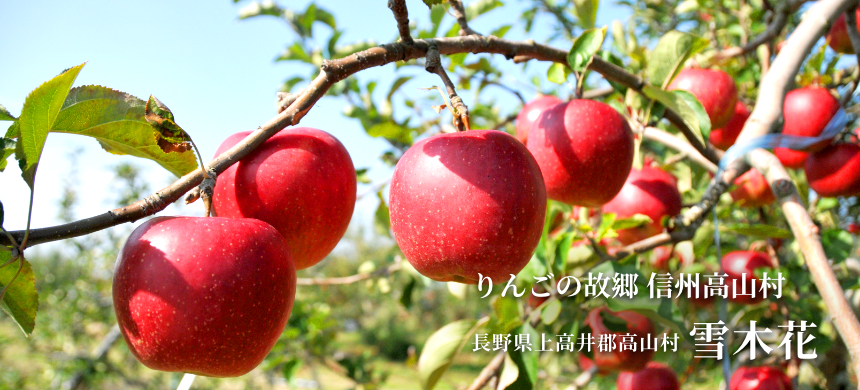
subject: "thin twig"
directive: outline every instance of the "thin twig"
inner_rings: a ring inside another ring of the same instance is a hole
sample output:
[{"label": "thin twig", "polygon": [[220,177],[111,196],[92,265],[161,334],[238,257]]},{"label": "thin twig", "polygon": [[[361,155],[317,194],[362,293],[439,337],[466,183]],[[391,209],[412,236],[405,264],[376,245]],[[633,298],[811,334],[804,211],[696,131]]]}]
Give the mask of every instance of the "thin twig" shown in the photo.
[{"label": "thin twig", "polygon": [[402,261],[398,261],[388,267],[379,269],[372,272],[352,275],[351,276],[330,278],[297,278],[297,285],[341,285],[350,284],[375,277],[387,276],[396,271],[402,268]]},{"label": "thin twig", "polygon": [[397,24],[400,37],[402,42],[410,46],[413,42],[410,32],[408,14],[408,10],[405,3],[405,0],[389,0],[388,6],[392,11]]},{"label": "thin twig", "polygon": [[720,51],[712,58],[712,62],[716,63],[732,57],[743,55],[755,51],[759,46],[772,40],[778,36],[785,27],[790,17],[801,5],[810,0],[790,0],[784,3],[779,3],[772,21],[768,25],[766,30],[751,40],[741,47],[733,47]]},{"label": "thin twig", "polygon": [[482,370],[472,383],[466,390],[478,390],[484,387],[489,382],[491,378],[496,377],[499,373],[505,360],[506,352],[501,350]]},{"label": "thin twig", "polygon": [[565,389],[567,390],[579,390],[583,388],[591,381],[598,370],[597,366],[593,364],[589,369],[584,371],[578,376],[574,380],[572,384]]},{"label": "thin twig", "polygon": [[460,32],[459,32],[461,36],[474,35],[482,35],[469,27],[467,19],[465,10],[463,4],[461,0],[447,0],[451,6],[450,11],[451,9],[452,16],[454,16],[460,26]]},{"label": "thin twig", "polygon": [[78,371],[67,381],[63,383],[62,388],[68,390],[72,390],[76,389],[82,384],[85,377],[90,374],[95,364],[96,363],[104,359],[110,349],[120,337],[121,334],[118,325],[114,324],[106,336],[102,340],[93,352],[93,356],[87,360],[86,367]]},{"label": "thin twig", "polygon": [[446,88],[450,102],[450,106],[454,111],[455,114],[453,120],[454,126],[460,131],[470,130],[470,125],[468,108],[457,94],[454,84],[441,64],[441,58],[437,47],[431,44],[426,57],[425,66],[425,70],[431,73],[438,75],[442,80]]}]

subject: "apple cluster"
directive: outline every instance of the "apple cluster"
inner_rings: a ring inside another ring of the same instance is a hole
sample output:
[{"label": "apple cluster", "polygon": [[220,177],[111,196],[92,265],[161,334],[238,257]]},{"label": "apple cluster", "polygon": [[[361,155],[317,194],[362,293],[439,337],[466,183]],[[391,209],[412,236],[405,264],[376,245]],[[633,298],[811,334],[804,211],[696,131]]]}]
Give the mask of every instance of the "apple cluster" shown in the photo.
[{"label": "apple cluster", "polygon": [[[219,176],[214,190],[213,205],[217,217],[158,217],[147,221],[133,231],[119,254],[113,284],[113,300],[119,326],[130,350],[145,366],[158,370],[184,372],[215,377],[231,377],[245,374],[257,366],[274,346],[285,326],[294,302],[296,290],[296,270],[310,267],[324,258],[342,237],[352,216],[356,195],[356,175],[350,156],[342,144],[330,134],[311,128],[294,128],[281,131]],[[234,134],[222,143],[216,156],[246,138],[250,132]]]}]

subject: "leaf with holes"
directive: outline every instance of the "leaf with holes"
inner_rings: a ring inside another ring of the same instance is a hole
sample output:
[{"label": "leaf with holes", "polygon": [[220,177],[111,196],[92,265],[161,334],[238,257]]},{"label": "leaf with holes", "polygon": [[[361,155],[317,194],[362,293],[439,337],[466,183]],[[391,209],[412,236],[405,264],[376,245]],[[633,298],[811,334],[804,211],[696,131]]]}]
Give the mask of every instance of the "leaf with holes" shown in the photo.
[{"label": "leaf with holes", "polygon": [[[24,333],[29,336],[35,327],[35,319],[38,309],[38,294],[35,288],[35,276],[28,261],[20,259],[0,269],[0,289],[8,285],[0,305],[3,310],[10,315]],[[0,251],[0,265],[7,263],[11,257],[11,253],[6,251]],[[21,265],[19,274],[19,265]]]},{"label": "leaf with holes", "polygon": [[73,88],[70,92],[51,131],[82,135],[94,138],[110,153],[122,155],[129,155],[154,161],[175,175],[181,176],[198,168],[194,153],[187,148],[187,143],[183,140],[184,132],[176,126],[171,113],[162,109],[163,119],[154,113],[149,114],[154,122],[159,120],[166,129],[175,126],[175,130],[164,130],[169,136],[165,137],[145,119],[145,102],[129,94],[100,86],[91,85]]}]

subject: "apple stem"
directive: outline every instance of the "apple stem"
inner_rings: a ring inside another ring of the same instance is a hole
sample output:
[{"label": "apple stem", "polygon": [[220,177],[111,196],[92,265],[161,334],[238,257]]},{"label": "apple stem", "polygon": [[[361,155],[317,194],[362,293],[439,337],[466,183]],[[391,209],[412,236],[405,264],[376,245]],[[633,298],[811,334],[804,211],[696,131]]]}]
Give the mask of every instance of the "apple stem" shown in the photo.
[{"label": "apple stem", "polygon": [[439,51],[435,43],[431,43],[426,56],[425,69],[427,72],[436,74],[441,78],[447,90],[448,95],[446,97],[441,89],[437,87],[447,102],[453,116],[453,123],[459,131],[466,131],[470,130],[470,125],[468,108],[463,101],[457,94],[454,84],[441,65],[441,60]]},{"label": "apple stem", "polygon": [[186,373],[181,380],[177,388],[177,390],[189,390],[196,376],[195,374]]},{"label": "apple stem", "polygon": [[[206,166],[201,154],[196,144],[189,138],[190,142],[198,157],[202,169],[203,179],[199,187],[199,196],[202,198],[206,217],[213,216],[211,203],[217,176],[216,172],[210,167]],[[196,193],[192,193],[186,199],[186,203],[190,203],[196,200],[194,197]]]}]

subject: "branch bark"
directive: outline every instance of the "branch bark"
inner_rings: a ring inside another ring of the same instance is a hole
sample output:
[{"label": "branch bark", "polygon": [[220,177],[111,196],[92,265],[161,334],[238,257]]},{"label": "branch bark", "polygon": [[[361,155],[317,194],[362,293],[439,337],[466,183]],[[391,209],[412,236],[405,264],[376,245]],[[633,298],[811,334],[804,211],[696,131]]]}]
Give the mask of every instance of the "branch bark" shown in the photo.
[{"label": "branch bark", "polygon": [[[757,149],[748,154],[747,160],[767,178],[779,201],[786,218],[798,242],[816,286],[823,299],[839,333],[850,353],[855,375],[860,379],[860,323],[845,299],[844,293],[826,259],[816,228],[798,196],[796,189],[780,162],[771,153],[761,149]],[[791,35],[783,49],[776,58],[770,70],[762,79],[756,104],[737,141],[741,143],[763,135],[778,127],[782,114],[782,105],[788,89],[806,56],[810,53],[816,41],[822,37],[837,16],[851,7],[856,7],[857,0],[821,0],[811,7],[802,21]]]},{"label": "branch bark", "polygon": [[500,351],[482,370],[473,382],[466,390],[478,390],[484,387],[493,377],[497,376],[501,369],[504,362],[506,353],[504,351]]},{"label": "branch bark", "polygon": [[451,12],[457,21],[460,26],[460,35],[482,35],[477,32],[469,27],[468,22],[463,4],[461,0],[447,0],[451,6]]},{"label": "branch bark", "polygon": [[398,26],[398,29],[402,42],[410,46],[413,42],[410,32],[408,16],[408,10],[405,3],[405,0],[389,0],[388,4],[388,8],[392,10],[393,14]]},{"label": "branch bark", "polygon": [[[301,91],[289,107],[262,125],[242,141],[207,164],[217,175],[255,149],[267,139],[287,126],[296,125],[335,83],[363,70],[400,61],[406,61],[425,57],[431,44],[435,44],[441,54],[476,53],[501,54],[510,59],[517,57],[567,64],[567,51],[530,41],[512,41],[490,36],[469,35],[461,37],[415,40],[411,46],[401,43],[389,43],[350,55],[341,59],[323,61],[321,71],[308,87]],[[156,214],[199,184],[202,179],[202,171],[198,168],[170,185],[147,197],[130,205],[92,217],[57,226],[30,230],[28,246],[80,236]],[[639,91],[646,84],[644,80],[599,57],[594,57],[590,69],[609,79]],[[676,113],[667,109],[665,117],[682,131],[696,148],[706,157],[713,162],[719,161],[713,148],[699,143]],[[25,231],[12,231],[12,236],[20,242],[24,238]],[[11,245],[7,237],[0,236],[0,245]]]}]

